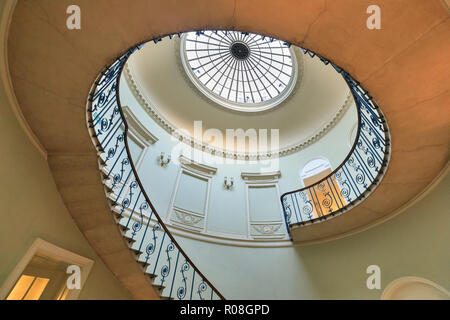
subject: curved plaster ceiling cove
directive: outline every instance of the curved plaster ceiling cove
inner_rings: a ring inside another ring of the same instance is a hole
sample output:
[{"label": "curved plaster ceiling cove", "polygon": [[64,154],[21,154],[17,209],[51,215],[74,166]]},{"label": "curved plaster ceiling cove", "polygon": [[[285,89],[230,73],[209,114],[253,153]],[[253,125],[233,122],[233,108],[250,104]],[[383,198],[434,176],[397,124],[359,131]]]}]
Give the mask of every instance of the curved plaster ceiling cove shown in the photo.
[{"label": "curved plaster ceiling cove", "polygon": [[[335,124],[353,101],[346,82],[331,66],[324,66],[320,59],[303,58],[300,48],[295,47],[297,53],[298,75],[297,84],[290,96],[277,107],[266,111],[251,113],[244,113],[224,108],[211,100],[198,90],[186,74],[181,62],[179,37],[171,39],[167,37],[157,43],[150,42],[130,57],[125,69],[125,77],[136,98],[157,123],[171,133],[183,129],[189,137],[184,137],[184,141],[199,147],[207,145],[215,151],[224,149],[233,153],[235,150],[227,150],[225,140],[227,129],[267,129],[270,137],[270,129],[279,129],[279,148],[272,150],[282,156],[295,152],[315,141]],[[203,141],[203,144],[194,139],[194,121],[201,121],[203,133],[209,129],[217,129],[221,131],[224,138],[223,144],[219,141]],[[248,150],[247,146],[238,146],[239,150]]]}]

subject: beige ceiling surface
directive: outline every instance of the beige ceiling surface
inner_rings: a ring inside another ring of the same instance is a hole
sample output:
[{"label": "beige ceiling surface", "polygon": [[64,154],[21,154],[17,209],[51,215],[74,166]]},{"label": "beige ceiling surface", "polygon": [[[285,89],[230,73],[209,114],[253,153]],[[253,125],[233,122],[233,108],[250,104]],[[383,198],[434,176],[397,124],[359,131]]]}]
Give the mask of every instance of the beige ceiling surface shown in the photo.
[{"label": "beige ceiling surface", "polygon": [[[296,88],[288,99],[275,108],[267,111],[256,113],[237,112],[216,104],[207,98],[191,83],[186,74],[181,63],[179,51],[180,42],[178,38],[171,39],[167,37],[156,44],[150,42],[130,57],[128,64],[131,75],[146,102],[176,128],[186,130],[193,136],[194,121],[202,121],[203,130],[214,128],[221,130],[225,138],[226,129],[279,129],[280,143],[280,150],[305,141],[327,125],[345,103],[349,90],[346,83],[338,73],[330,66],[326,66],[318,59],[298,54],[299,73]],[[214,147],[221,146],[211,142]]]}]

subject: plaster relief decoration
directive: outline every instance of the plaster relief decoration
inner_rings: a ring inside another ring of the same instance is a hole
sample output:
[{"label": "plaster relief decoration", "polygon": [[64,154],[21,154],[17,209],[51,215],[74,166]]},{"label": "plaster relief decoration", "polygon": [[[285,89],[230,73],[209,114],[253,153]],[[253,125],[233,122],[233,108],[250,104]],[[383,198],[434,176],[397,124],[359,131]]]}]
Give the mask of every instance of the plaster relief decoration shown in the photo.
[{"label": "plaster relief decoration", "polygon": [[282,210],[279,201],[280,194],[279,192],[278,181],[281,176],[281,171],[267,173],[240,173],[246,184],[246,194],[248,226],[248,237],[255,240],[285,240],[288,236],[284,226]]},{"label": "plaster relief decoration", "polygon": [[206,232],[206,224],[209,202],[212,176],[216,173],[217,169],[194,161],[181,155],[178,159],[180,165],[180,169],[175,186],[173,195],[169,209],[169,223],[182,228],[198,232]]},{"label": "plaster relief decoration", "polygon": [[127,122],[129,131],[141,142],[147,147],[151,145],[151,144],[155,144],[159,139],[151,133],[141,122],[134,114],[130,107],[126,106],[122,106],[122,110],[125,118]]},{"label": "plaster relief decoration", "polygon": [[180,208],[176,207],[173,207],[173,211],[176,215],[172,218],[172,222],[176,225],[189,229],[191,229],[194,231],[202,231],[204,227],[204,220],[205,218],[203,214],[200,214]]},{"label": "plaster relief decoration", "polygon": [[253,221],[251,224],[251,234],[252,238],[257,239],[285,239],[286,233],[282,230],[283,222],[278,221],[274,222],[266,221],[261,222]]},{"label": "plaster relief decoration", "polygon": [[281,176],[281,172],[280,171],[276,171],[274,172],[260,173],[256,173],[242,172],[241,175],[242,179],[247,182],[251,184],[264,183],[274,183],[278,182],[278,181]]}]

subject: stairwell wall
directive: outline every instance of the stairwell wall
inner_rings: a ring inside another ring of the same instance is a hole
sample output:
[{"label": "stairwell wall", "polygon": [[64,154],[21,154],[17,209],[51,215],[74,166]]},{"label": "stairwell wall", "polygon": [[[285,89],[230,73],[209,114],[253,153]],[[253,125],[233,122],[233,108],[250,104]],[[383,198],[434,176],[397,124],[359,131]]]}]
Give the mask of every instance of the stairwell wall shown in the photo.
[{"label": "stairwell wall", "polygon": [[[126,290],[106,267],[91,247],[76,225],[65,206],[58,192],[46,160],[33,144],[19,123],[13,111],[9,85],[6,80],[8,74],[2,74],[0,86],[0,175],[2,179],[2,185],[0,189],[1,217],[0,230],[0,286],[2,286],[8,276],[37,237],[87,258],[94,260],[94,264],[78,299],[131,299],[130,293]],[[0,72],[6,73],[5,41],[2,35],[0,45],[0,61],[2,65]],[[0,17],[5,17],[5,11],[8,1],[0,1]]]}]

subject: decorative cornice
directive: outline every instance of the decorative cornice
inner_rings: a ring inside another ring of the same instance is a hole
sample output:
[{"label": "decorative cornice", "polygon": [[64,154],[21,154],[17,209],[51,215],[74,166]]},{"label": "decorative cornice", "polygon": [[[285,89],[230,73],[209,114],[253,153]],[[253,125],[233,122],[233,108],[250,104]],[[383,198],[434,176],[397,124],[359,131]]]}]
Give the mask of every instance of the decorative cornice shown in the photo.
[{"label": "decorative cornice", "polygon": [[277,172],[263,173],[250,173],[242,172],[241,175],[242,179],[243,179],[247,182],[255,182],[268,181],[272,182],[277,181],[281,176],[281,172],[279,171],[275,171]]},{"label": "decorative cornice", "polygon": [[140,121],[134,114],[131,109],[127,106],[122,106],[122,109],[129,128],[135,136],[136,136],[146,145],[144,146],[149,146],[152,144],[156,143],[159,139],[150,132]]},{"label": "decorative cornice", "polygon": [[203,164],[194,161],[182,155],[180,156],[179,156],[178,160],[181,166],[191,171],[192,170],[193,172],[209,176],[213,175],[217,172],[217,168]]},{"label": "decorative cornice", "polygon": [[331,118],[331,120],[327,121],[323,126],[307,138],[299,142],[278,150],[265,152],[265,154],[241,152],[233,152],[202,143],[191,136],[183,132],[176,127],[159,112],[156,107],[151,104],[148,97],[144,96],[142,88],[135,80],[133,76],[133,67],[128,61],[125,65],[123,71],[127,83],[134,97],[151,118],[161,127],[178,140],[194,148],[213,155],[225,158],[238,160],[253,161],[263,159],[273,158],[286,156],[297,152],[316,142],[334,127],[339,121],[353,102],[353,95],[349,92],[344,103]]}]

